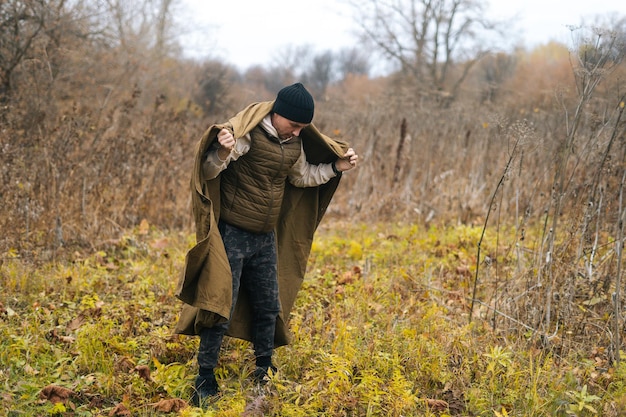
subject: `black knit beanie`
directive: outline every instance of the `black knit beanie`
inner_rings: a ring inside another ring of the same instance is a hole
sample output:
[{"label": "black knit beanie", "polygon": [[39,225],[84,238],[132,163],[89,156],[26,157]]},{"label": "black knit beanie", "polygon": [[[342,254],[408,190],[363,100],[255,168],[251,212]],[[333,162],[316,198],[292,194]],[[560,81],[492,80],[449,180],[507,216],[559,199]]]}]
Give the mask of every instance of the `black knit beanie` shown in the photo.
[{"label": "black knit beanie", "polygon": [[292,121],[299,123],[308,124],[312,122],[314,111],[314,101],[311,95],[300,82],[283,88],[278,92],[272,111]]}]

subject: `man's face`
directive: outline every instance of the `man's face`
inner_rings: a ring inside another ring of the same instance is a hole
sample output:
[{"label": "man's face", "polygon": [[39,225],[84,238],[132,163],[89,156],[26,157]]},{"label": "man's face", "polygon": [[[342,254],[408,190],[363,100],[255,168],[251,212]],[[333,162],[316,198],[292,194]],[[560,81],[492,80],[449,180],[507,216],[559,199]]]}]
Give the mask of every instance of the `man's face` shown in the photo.
[{"label": "man's face", "polygon": [[271,119],[272,124],[277,131],[278,137],[282,140],[286,140],[291,138],[295,136],[299,136],[302,129],[309,125],[292,121],[276,113],[273,113]]}]

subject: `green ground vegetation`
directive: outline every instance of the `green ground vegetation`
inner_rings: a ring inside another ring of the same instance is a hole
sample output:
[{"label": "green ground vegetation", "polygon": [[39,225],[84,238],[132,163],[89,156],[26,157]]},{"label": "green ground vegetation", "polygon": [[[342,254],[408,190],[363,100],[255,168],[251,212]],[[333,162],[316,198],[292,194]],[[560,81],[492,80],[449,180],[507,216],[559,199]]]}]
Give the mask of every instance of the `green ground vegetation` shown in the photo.
[{"label": "green ground vegetation", "polygon": [[[312,249],[307,276],[291,318],[292,344],[278,349],[275,358],[278,369],[267,386],[257,388],[249,378],[254,366],[250,344],[234,339],[226,340],[217,372],[222,394],[205,411],[188,405],[196,372],[197,338],[171,334],[182,304],[173,296],[186,250],[193,245],[193,235],[164,233],[144,225],[118,240],[105,243],[89,254],[76,252],[68,262],[33,264],[8,251],[3,258],[0,279],[0,414],[11,416],[147,416],[151,415],[218,416],[616,416],[626,413],[626,366],[609,362],[592,340],[564,353],[542,342],[530,332],[522,336],[508,332],[506,326],[495,327],[479,310],[471,322],[468,317],[481,228],[469,226],[427,227],[395,223],[351,225],[329,221],[320,227]],[[515,265],[514,252],[502,251],[501,274],[507,274],[507,264]],[[498,253],[489,234],[481,242],[484,252]]]}]

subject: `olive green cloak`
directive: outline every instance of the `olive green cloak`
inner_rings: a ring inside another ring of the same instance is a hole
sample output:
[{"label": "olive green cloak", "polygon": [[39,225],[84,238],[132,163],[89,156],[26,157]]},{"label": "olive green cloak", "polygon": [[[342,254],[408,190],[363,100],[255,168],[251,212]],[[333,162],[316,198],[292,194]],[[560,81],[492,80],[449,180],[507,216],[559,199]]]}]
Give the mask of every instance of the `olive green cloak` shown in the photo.
[{"label": "olive green cloak", "polygon": [[[203,135],[197,147],[191,182],[192,204],[196,228],[196,244],[186,255],[185,266],[175,295],[185,303],[175,329],[176,334],[198,335],[202,327],[208,327],[228,319],[232,301],[232,276],[229,264],[217,225],[220,208],[220,176],[212,180],[203,179],[202,163],[205,153],[222,128],[231,129],[235,138],[241,137],[252,130],[272,109],[273,101],[251,104],[224,124],[210,126]],[[281,306],[275,334],[275,346],[281,346],[289,343],[288,319],[305,274],[314,234],[338,186],[341,176],[336,176],[327,183],[317,187],[299,188],[287,183],[279,221],[275,229],[277,245],[279,293]],[[311,124],[301,131],[303,146],[308,161],[313,164],[329,163],[344,155],[348,148],[346,143],[332,139],[321,133]],[[252,316],[246,294],[243,290],[239,295],[227,335],[245,340],[252,341]]]}]

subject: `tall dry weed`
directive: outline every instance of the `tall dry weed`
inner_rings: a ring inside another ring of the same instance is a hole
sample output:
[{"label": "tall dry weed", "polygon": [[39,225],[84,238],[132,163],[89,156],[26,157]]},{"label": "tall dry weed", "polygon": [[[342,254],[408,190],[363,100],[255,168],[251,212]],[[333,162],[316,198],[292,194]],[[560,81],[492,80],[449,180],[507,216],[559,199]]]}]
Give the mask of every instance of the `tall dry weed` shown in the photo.
[{"label": "tall dry weed", "polygon": [[[493,326],[499,325],[508,330],[515,328],[560,354],[569,349],[584,349],[585,343],[593,339],[594,346],[602,346],[608,359],[619,361],[620,339],[623,323],[622,313],[617,307],[623,302],[619,291],[622,241],[621,232],[624,143],[616,138],[623,138],[626,126],[622,118],[624,105],[623,81],[611,75],[622,63],[614,53],[618,39],[609,37],[607,43],[600,40],[603,34],[594,32],[591,37],[581,39],[581,44],[572,50],[572,70],[576,85],[576,97],[558,89],[556,98],[562,110],[562,126],[554,129],[554,134],[540,141],[538,148],[547,155],[539,165],[533,159],[539,153],[519,152],[507,161],[489,206],[489,213],[499,210],[495,222],[486,227],[498,227],[502,214],[499,206],[507,193],[516,196],[516,203],[524,206],[523,215],[516,209],[517,242],[509,242],[502,248],[501,255],[517,257],[518,271],[502,290],[497,275],[488,277],[486,268],[475,276],[474,291],[483,285],[491,297],[487,303],[489,314],[493,314]],[[528,129],[513,131],[513,138],[537,137],[541,125],[536,128],[530,124]],[[512,162],[519,166],[518,181],[509,183]],[[599,95],[598,87],[604,84],[614,85],[613,94]],[[485,260],[478,249],[477,268]],[[487,277],[489,282],[478,282]]]}]

